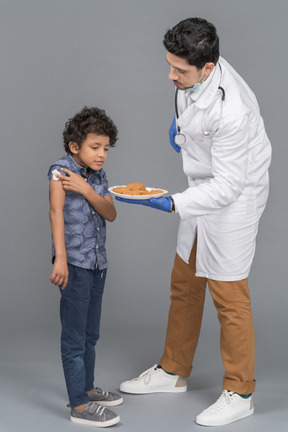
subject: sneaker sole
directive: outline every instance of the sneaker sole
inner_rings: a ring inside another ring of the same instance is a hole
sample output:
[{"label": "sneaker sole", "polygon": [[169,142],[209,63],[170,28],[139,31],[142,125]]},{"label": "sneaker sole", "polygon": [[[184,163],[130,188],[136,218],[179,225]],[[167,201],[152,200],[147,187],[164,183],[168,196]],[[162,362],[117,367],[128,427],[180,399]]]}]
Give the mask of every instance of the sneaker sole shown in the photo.
[{"label": "sneaker sole", "polygon": [[[123,403],[123,399],[121,396],[121,398],[114,401],[95,401],[95,402],[104,407],[108,407],[121,405]],[[91,401],[93,401],[92,399]]]},{"label": "sneaker sole", "polygon": [[120,417],[118,416],[110,420],[104,421],[103,422],[99,421],[95,421],[83,419],[71,416],[70,417],[71,422],[79,424],[87,425],[97,427],[107,427],[112,426],[116,424],[120,421]]},{"label": "sneaker sole", "polygon": [[253,414],[254,412],[254,408],[247,412],[247,413],[236,416],[231,419],[227,420],[211,421],[198,421],[196,416],[196,423],[203,426],[221,426],[229,424],[236,421],[240,420],[249,416]]},{"label": "sneaker sole", "polygon": [[142,394],[161,393],[182,393],[187,391],[187,386],[178,387],[170,388],[159,388],[151,389],[153,388],[147,389],[131,389],[120,386],[119,390],[124,393],[133,394]]}]

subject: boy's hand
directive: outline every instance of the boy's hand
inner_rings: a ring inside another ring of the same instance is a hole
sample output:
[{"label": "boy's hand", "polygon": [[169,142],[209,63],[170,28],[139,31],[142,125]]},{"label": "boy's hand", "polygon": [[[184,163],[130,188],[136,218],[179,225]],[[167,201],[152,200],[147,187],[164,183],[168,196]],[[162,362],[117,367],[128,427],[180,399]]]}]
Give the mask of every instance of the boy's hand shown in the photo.
[{"label": "boy's hand", "polygon": [[62,285],[61,290],[65,288],[68,282],[68,267],[66,259],[64,259],[56,258],[54,263],[53,270],[52,274],[50,278],[51,283],[57,286],[58,286]]},{"label": "boy's hand", "polygon": [[64,190],[70,190],[78,193],[83,194],[88,187],[90,187],[83,177],[82,176],[71,171],[65,168],[61,168],[61,172],[62,171],[67,174],[66,176],[62,175],[56,175],[56,177],[60,179]]}]

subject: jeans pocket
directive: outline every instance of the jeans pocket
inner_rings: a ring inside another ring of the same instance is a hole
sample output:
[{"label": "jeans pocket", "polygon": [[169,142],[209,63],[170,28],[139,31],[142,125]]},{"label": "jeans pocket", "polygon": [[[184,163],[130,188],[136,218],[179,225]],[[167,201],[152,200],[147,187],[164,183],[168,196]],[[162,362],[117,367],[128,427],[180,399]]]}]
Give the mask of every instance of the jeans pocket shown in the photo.
[{"label": "jeans pocket", "polygon": [[63,289],[62,290],[62,285],[59,286],[60,293],[63,294],[65,292],[69,291],[69,288],[72,286],[76,271],[75,266],[72,265],[68,263],[68,281],[65,288]]}]

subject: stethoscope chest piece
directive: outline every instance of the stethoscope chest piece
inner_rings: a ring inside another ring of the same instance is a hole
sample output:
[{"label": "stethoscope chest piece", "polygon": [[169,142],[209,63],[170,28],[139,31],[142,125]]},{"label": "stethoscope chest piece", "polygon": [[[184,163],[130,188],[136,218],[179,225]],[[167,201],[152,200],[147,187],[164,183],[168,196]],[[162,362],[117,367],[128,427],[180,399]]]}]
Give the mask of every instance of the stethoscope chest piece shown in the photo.
[{"label": "stethoscope chest piece", "polygon": [[182,145],[186,142],[186,138],[184,134],[179,133],[176,135],[175,136],[174,140],[175,144],[182,146],[180,145]]}]

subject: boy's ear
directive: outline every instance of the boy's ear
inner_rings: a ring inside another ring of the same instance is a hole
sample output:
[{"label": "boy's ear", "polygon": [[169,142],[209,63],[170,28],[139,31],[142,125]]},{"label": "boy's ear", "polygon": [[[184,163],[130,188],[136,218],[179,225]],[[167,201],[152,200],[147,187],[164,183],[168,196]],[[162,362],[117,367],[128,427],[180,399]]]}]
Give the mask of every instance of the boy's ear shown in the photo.
[{"label": "boy's ear", "polygon": [[69,142],[69,148],[71,152],[71,153],[76,154],[78,154],[79,150],[79,147],[77,143],[75,142]]}]

